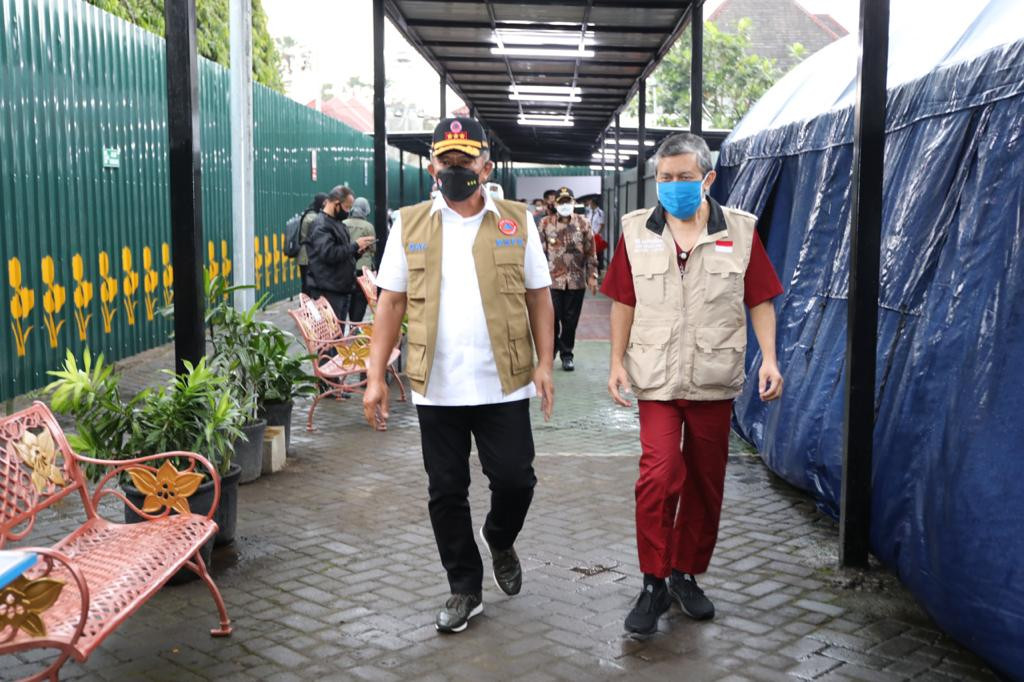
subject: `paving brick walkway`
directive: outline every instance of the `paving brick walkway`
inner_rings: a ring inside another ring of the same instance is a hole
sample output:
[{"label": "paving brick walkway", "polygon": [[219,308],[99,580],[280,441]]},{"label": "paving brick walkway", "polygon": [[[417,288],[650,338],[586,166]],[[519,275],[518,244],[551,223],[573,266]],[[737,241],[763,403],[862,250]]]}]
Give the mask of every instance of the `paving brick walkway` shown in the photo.
[{"label": "paving brick walkway", "polygon": [[[738,445],[730,459],[720,543],[704,583],[719,612],[713,623],[692,623],[673,608],[657,635],[642,643],[622,636],[622,620],[639,588],[631,510],[639,440],[635,410],[614,409],[605,395],[607,342],[581,340],[575,374],[556,372],[556,417],[546,425],[534,409],[539,488],[518,548],[525,569],[524,592],[512,599],[485,584],[485,611],[463,635],[441,637],[433,631],[433,615],[447,591],[426,512],[426,488],[414,411],[409,404],[394,406],[391,431],[377,435],[362,423],[358,404],[329,401],[318,412],[319,433],[307,434],[298,426],[305,412],[296,412],[293,451],[285,470],[241,488],[237,544],[216,552],[213,569],[235,623],[230,640],[209,638],[216,612],[205,588],[197,584],[166,588],[121,627],[86,663],[65,665],[66,679],[125,680],[539,680],[643,679],[662,680],[996,680],[979,660],[938,632],[899,584],[886,571],[842,572],[835,569],[836,524],[818,513],[809,499],[772,476],[756,457]],[[166,347],[128,360],[126,386],[142,386],[173,359]],[[58,538],[74,522],[68,505],[43,521],[34,542]],[[0,662],[0,679],[13,679],[33,671],[39,654]],[[486,513],[487,491],[478,464],[474,463],[473,511],[478,523]],[[601,301],[588,301],[585,338],[600,337]]]}]

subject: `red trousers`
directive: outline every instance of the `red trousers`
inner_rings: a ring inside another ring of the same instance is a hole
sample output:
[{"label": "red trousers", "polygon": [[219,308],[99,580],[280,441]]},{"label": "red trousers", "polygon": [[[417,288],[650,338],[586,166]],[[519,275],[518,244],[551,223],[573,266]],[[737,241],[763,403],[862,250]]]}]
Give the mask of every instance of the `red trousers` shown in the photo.
[{"label": "red trousers", "polygon": [[732,401],[648,401],[640,400],[639,407],[642,453],[639,465],[639,477],[635,489],[638,554],[641,572],[664,578],[674,569],[683,573],[700,574],[707,570],[717,539],[728,453]]}]

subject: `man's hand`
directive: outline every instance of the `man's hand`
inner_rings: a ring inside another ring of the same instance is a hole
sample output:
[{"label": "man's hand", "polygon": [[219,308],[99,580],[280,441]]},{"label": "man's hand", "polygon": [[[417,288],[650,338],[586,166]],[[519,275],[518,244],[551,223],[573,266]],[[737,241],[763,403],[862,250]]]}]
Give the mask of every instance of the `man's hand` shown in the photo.
[{"label": "man's hand", "polygon": [[366,236],[357,239],[356,242],[359,248],[360,253],[364,252],[367,249],[376,241],[376,238],[371,236]]},{"label": "man's hand", "polygon": [[621,363],[615,363],[611,368],[608,383],[608,391],[615,403],[619,405],[627,408],[632,406],[631,401],[625,399],[620,392],[620,388],[627,392],[629,391],[631,386],[628,374]]},{"label": "man's hand", "polygon": [[534,372],[533,381],[538,394],[541,398],[541,406],[545,421],[549,421],[552,415],[554,400],[554,390],[552,376],[552,371],[550,367],[541,365],[536,368]]},{"label": "man's hand", "polygon": [[784,381],[776,363],[762,363],[759,373],[759,394],[762,401],[767,402],[773,401],[781,397],[783,390],[783,385]]},{"label": "man's hand", "polygon": [[370,380],[367,385],[364,395],[363,402],[364,416],[368,424],[377,431],[386,431],[389,414],[389,391],[386,381],[380,380]]},{"label": "man's hand", "polygon": [[588,287],[592,295],[596,295],[598,293],[597,276],[595,272],[588,280]]}]

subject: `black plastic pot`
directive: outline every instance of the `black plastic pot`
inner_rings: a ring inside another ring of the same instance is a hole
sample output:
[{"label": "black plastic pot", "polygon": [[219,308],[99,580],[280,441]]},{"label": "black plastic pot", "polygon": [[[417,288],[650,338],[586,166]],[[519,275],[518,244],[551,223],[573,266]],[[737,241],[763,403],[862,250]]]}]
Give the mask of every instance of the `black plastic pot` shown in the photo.
[{"label": "black plastic pot", "polygon": [[252,482],[258,479],[262,473],[263,439],[267,424],[266,420],[260,419],[242,427],[244,437],[235,441],[234,446],[234,460],[241,468],[240,484],[244,484]]},{"label": "black plastic pot", "polygon": [[290,452],[291,425],[293,406],[293,401],[285,402],[268,402],[262,405],[259,417],[265,418],[268,426],[285,426],[286,452]]},{"label": "black plastic pot", "polygon": [[241,474],[241,467],[236,463],[231,463],[228,472],[221,479],[221,488],[220,501],[214,517],[219,529],[214,539],[214,546],[219,547],[233,543],[237,525],[238,487]]},{"label": "black plastic pot", "polygon": [[[193,513],[203,515],[208,513],[213,504],[214,498],[214,481],[209,480],[199,486],[195,493],[188,500],[190,509]],[[133,486],[129,484],[122,484],[121,487],[126,497],[141,510],[144,503],[145,495]],[[196,580],[199,576],[187,568],[182,568],[169,580],[168,584],[173,585],[184,584]],[[200,548],[200,553],[205,565],[209,568],[215,542],[212,538]],[[147,521],[126,504],[124,508],[124,515],[125,523],[138,523]],[[217,521],[217,512],[213,518]],[[178,513],[172,510],[172,514]]]}]

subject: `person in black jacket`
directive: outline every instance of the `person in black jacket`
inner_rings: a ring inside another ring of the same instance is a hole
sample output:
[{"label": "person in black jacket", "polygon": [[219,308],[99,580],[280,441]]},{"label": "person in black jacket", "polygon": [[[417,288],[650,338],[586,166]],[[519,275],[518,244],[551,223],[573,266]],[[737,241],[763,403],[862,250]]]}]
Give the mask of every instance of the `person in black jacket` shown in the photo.
[{"label": "person in black jacket", "polygon": [[344,205],[352,195],[350,188],[339,186],[332,189],[311,231],[307,246],[309,261],[309,295],[313,298],[326,297],[339,320],[345,321],[348,314],[350,296],[356,285],[355,263],[357,256],[371,246],[375,240],[372,236],[353,241],[346,226],[341,222],[345,215]]}]

